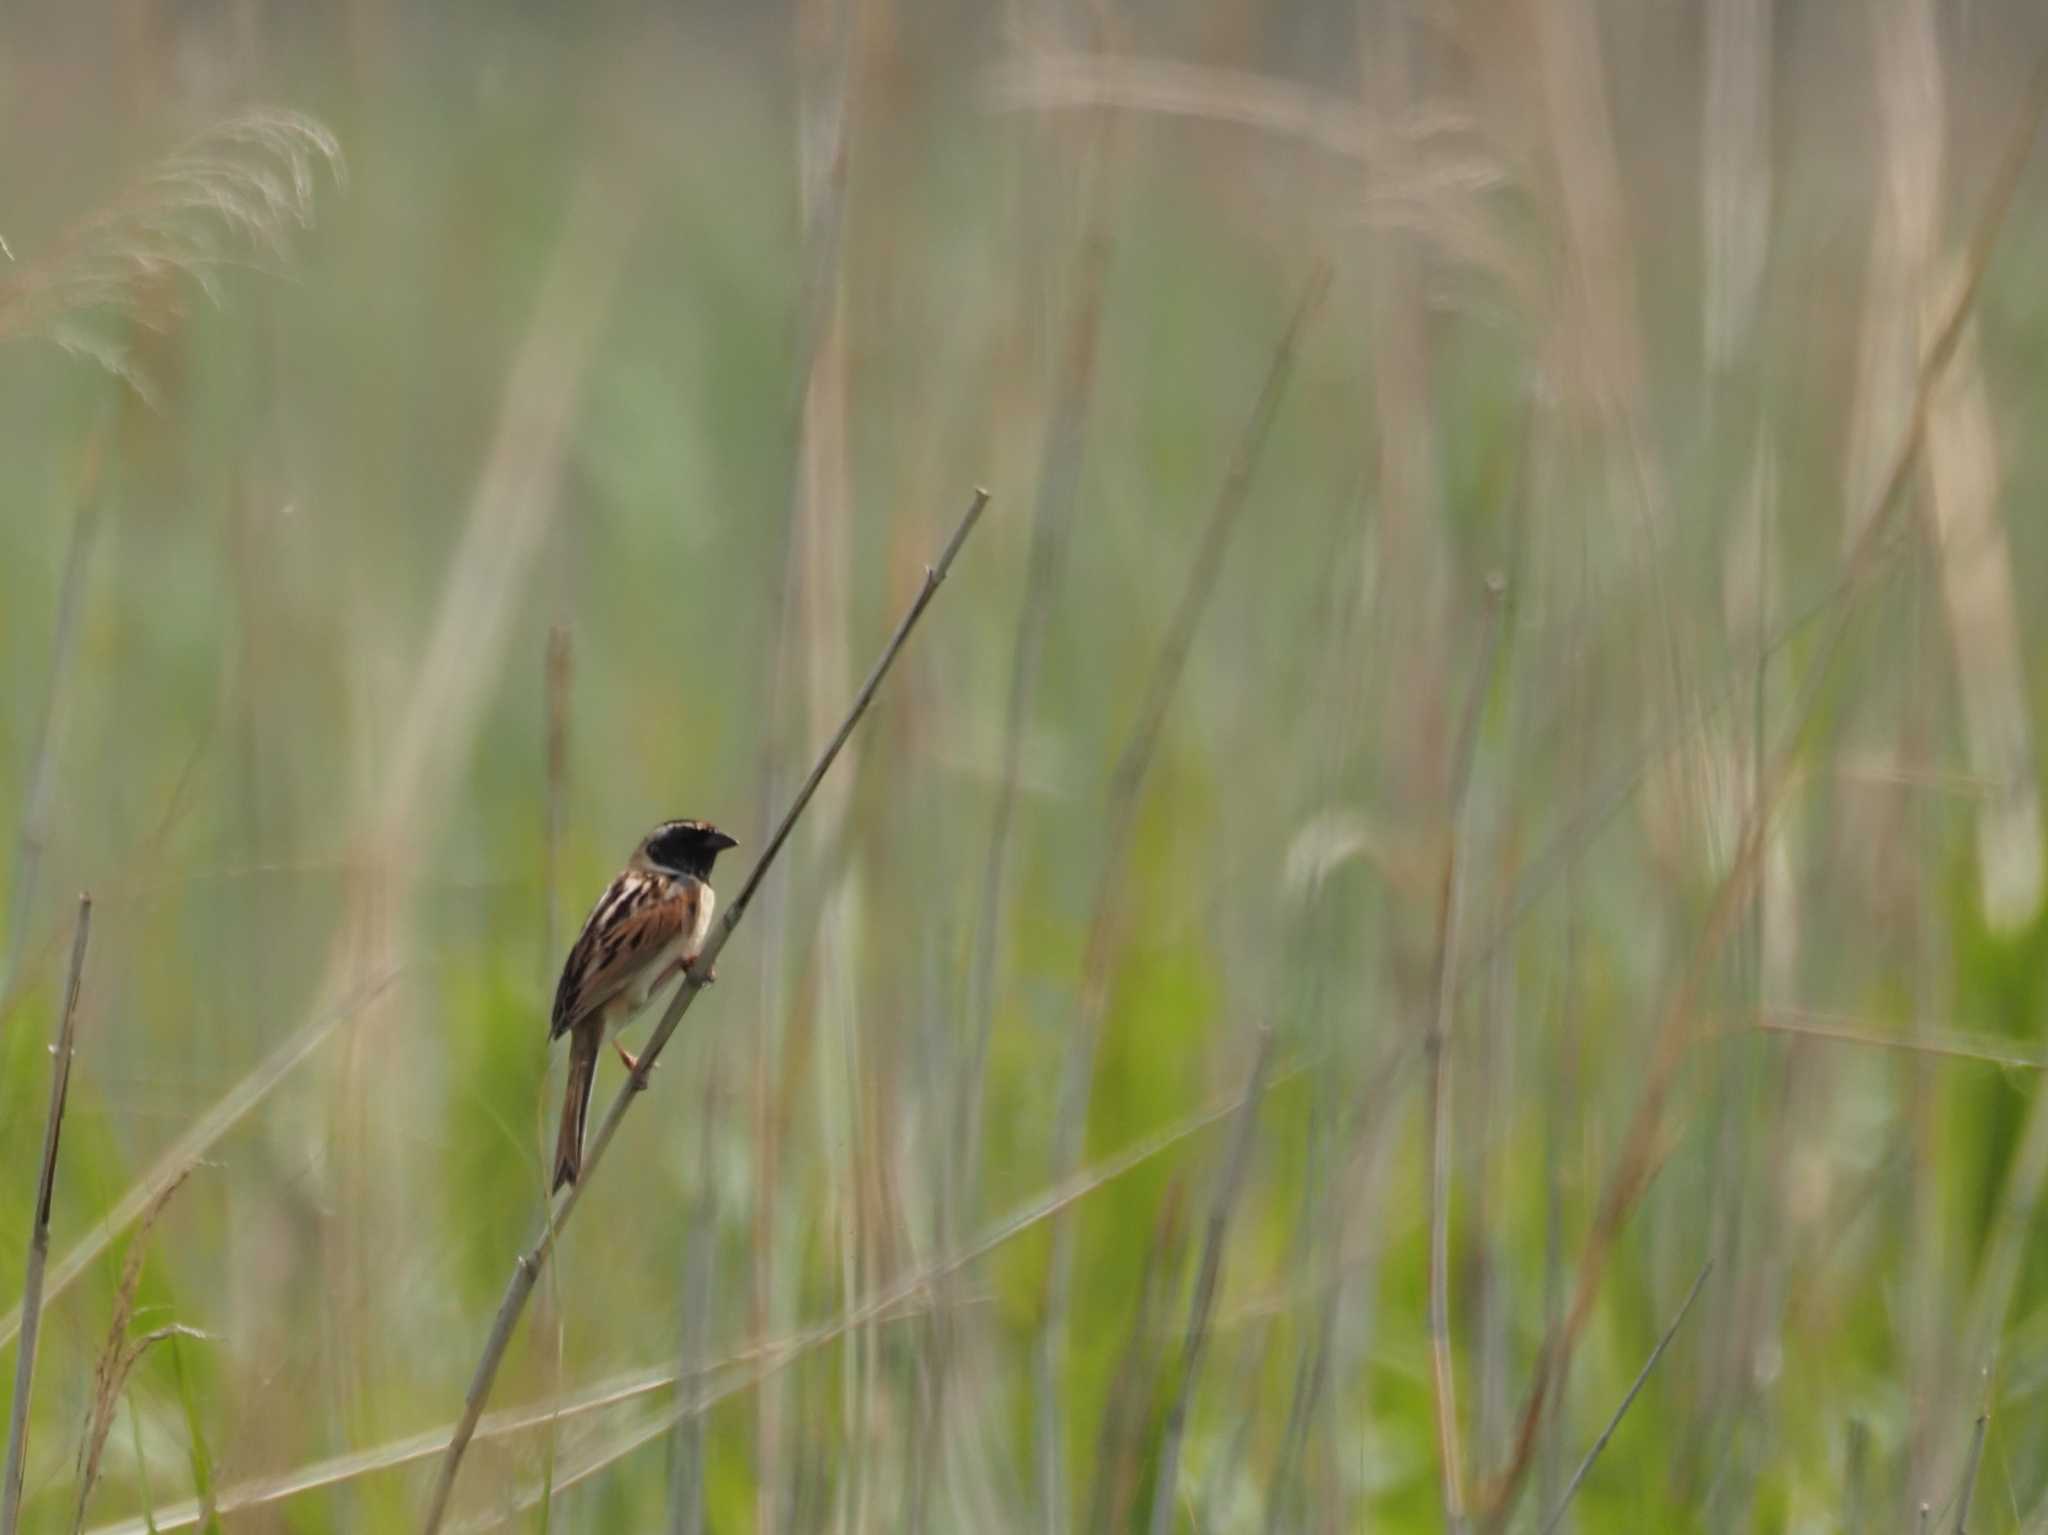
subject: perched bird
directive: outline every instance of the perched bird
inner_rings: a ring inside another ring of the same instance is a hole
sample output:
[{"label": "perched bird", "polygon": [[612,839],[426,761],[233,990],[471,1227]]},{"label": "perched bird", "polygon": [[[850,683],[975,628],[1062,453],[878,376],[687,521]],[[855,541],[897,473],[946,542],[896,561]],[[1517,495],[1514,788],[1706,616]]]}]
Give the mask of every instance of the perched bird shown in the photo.
[{"label": "perched bird", "polygon": [[[654,992],[694,964],[710,928],[716,898],[708,880],[717,855],[737,842],[707,822],[674,819],[650,831],[592,909],[566,959],[553,1004],[549,1039],[571,1035],[566,1097],[558,1137],[553,1189],[574,1183],[580,1170],[587,1112],[600,1045],[609,1034],[645,1006]],[[614,1040],[613,1044],[629,1071],[637,1070],[638,1061]]]}]

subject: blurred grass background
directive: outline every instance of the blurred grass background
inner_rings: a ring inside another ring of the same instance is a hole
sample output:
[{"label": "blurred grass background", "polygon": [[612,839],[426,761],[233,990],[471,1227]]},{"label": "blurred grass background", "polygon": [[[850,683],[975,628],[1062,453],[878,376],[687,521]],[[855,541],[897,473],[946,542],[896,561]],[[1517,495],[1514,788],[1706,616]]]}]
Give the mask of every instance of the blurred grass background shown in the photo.
[{"label": "blurred grass background", "polygon": [[[1557,1529],[1961,1528],[2048,1530],[2048,1296],[2038,749],[2042,588],[2048,166],[2000,191],[2048,27],[2023,4],[1933,0],[940,6],[295,7],[136,1],[13,12],[1,25],[0,376],[0,795],[9,857],[0,980],[0,1277],[21,1272],[74,892],[97,898],[33,1407],[24,1528],[408,1529],[518,1247],[534,1233],[560,1086],[543,1014],[573,927],[644,829],[667,815],[708,816],[743,838],[720,883],[735,886],[977,482],[993,507],[613,1151],[517,1339],[458,1492],[458,1522],[585,1530],[1538,1530],[1706,1264],[1701,1294]],[[131,1333],[193,1327],[142,1355],[81,1508],[80,1450],[132,1243],[146,1242]],[[1267,432],[1247,423],[1317,262],[1331,269]],[[1219,504],[1231,539],[1206,589],[1199,550]],[[1960,301],[1967,319],[1937,373],[1921,366]],[[1236,1118],[1265,1026],[1267,1089]]]}]

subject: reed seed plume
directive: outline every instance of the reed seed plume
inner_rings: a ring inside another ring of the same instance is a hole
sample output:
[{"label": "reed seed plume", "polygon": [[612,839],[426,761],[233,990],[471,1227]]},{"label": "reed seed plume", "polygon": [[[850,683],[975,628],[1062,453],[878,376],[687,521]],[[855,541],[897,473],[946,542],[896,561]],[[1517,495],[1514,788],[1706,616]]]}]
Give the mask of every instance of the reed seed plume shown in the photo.
[{"label": "reed seed plume", "polygon": [[184,1173],[155,1196],[140,1218],[122,1264],[106,1338],[94,1366],[91,1397],[77,1465],[77,1498],[73,1532],[82,1530],[92,1492],[99,1479],[102,1458],[125,1387],[132,1372],[154,1345],[177,1338],[206,1342],[206,1335],[182,1324],[168,1323],[135,1337],[130,1334],[151,1233],[168,1204],[185,1182]]},{"label": "reed seed plume", "polygon": [[162,298],[166,281],[189,283],[211,302],[222,303],[226,274],[240,268],[278,275],[289,271],[294,238],[312,227],[321,192],[346,188],[346,164],[339,142],[319,120],[297,112],[258,108],[229,117],[170,152],[103,208],[70,227],[45,251],[0,269],[0,340],[39,336],[91,358],[149,393],[119,344],[89,322],[114,318],[162,320],[147,305]]}]

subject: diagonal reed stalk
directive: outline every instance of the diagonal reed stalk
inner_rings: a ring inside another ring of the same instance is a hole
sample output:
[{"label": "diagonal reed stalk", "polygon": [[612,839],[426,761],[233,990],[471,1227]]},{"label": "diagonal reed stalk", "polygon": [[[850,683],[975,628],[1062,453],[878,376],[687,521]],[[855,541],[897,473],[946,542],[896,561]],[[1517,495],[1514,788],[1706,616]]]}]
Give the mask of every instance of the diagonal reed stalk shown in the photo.
[{"label": "diagonal reed stalk", "polygon": [[[1249,498],[1250,485],[1293,370],[1300,339],[1328,292],[1331,268],[1319,260],[1274,351],[1255,404],[1239,440],[1140,703],[1139,714],[1113,771],[1105,816],[1104,850],[1086,942],[1079,1006],[1062,1071],[1052,1149],[1053,1177],[1063,1180],[1081,1162],[1097,1052],[1116,952],[1122,936],[1129,859],[1149,770],[1199,626]],[[1055,1530],[1065,1527],[1063,1479],[1055,1474],[1065,1433],[1060,1382],[1076,1240],[1072,1223],[1057,1219],[1052,1230],[1044,1315],[1034,1355],[1037,1447],[1046,1525]]]},{"label": "diagonal reed stalk", "polygon": [[90,928],[92,904],[90,895],[81,895],[62,1011],[55,1045],[51,1091],[23,1290],[21,1336],[5,1460],[4,1483],[0,1483],[0,1535],[14,1535],[18,1527],[23,1486],[28,1417],[49,1248],[49,1227],[61,1130],[66,1107],[76,1025],[77,1004]]},{"label": "diagonal reed stalk", "polygon": [[935,565],[929,567],[920,590],[782,818],[744,884],[707,937],[696,964],[685,977],[651,1035],[634,1070],[613,1101],[586,1150],[582,1174],[551,1211],[532,1247],[520,1255],[487,1339],[439,1472],[422,1526],[425,1535],[435,1535],[443,1523],[457,1473],[515,1329],[546,1260],[575,1209],[635,1097],[645,1088],[648,1074],[715,965],[715,961],[757,893],[765,877],[832,764],[858,724],[988,503],[988,491],[978,489]]},{"label": "diagonal reed stalk", "polygon": [[[695,1401],[669,1407],[665,1423],[705,1410],[775,1375],[800,1358],[836,1342],[849,1328],[929,1313],[935,1287],[1063,1211],[1236,1115],[1244,1097],[1239,1091],[1209,1103],[1091,1165],[1067,1183],[1041,1193],[991,1225],[973,1242],[890,1283],[853,1313],[782,1336],[758,1339],[682,1376],[674,1367],[627,1371],[537,1406],[503,1409],[483,1415],[473,1430],[477,1440],[504,1438],[631,1403],[677,1387],[701,1387]],[[393,1441],[241,1483],[220,1492],[215,1505],[221,1514],[244,1512],[424,1460],[447,1449],[458,1425],[446,1424]],[[89,1535],[161,1535],[199,1523],[199,1504],[187,1502],[154,1514],[152,1523],[139,1516],[95,1528]],[[1313,1067],[1314,1062],[1298,1062],[1272,1074],[1267,1092],[1292,1083]],[[714,1387],[711,1382],[730,1373],[738,1379]],[[537,1502],[540,1490],[536,1483],[528,1500]]]},{"label": "diagonal reed stalk", "polygon": [[1200,1267],[1190,1307],[1180,1375],[1164,1429],[1149,1526],[1151,1535],[1171,1535],[1177,1498],[1179,1455],[1208,1337],[1208,1326],[1220,1277],[1230,1214],[1243,1181],[1271,1059],[1274,1031],[1268,1023],[1260,1025],[1254,1063],[1236,1118],[1226,1163],[1210,1209]]},{"label": "diagonal reed stalk", "polygon": [[[701,1388],[691,1399],[674,1402],[643,1420],[611,1443],[596,1448],[556,1480],[556,1491],[573,1486],[664,1435],[683,1417],[704,1414],[722,1402],[773,1379],[799,1359],[836,1343],[851,1331],[869,1325],[927,1293],[1040,1224],[1065,1214],[1071,1207],[1204,1130],[1243,1114],[1247,1096],[1241,1091],[1145,1137],[1033,1199],[989,1227],[972,1242],[885,1284],[855,1310],[791,1338],[779,1349],[763,1350],[753,1369],[738,1379]],[[534,1486],[512,1498],[510,1509],[488,1513],[462,1530],[495,1528],[510,1515],[535,1505],[540,1491]],[[1295,1079],[1311,1068],[1305,1062],[1268,1076],[1266,1092]]]},{"label": "diagonal reed stalk", "polygon": [[1557,1505],[1543,1526],[1543,1535],[1552,1535],[1562,1520],[1581,1485],[1630,1408],[1693,1306],[1713,1266],[1710,1259],[1701,1269],[1675,1315],[1654,1347],[1606,1426],[1589,1449],[1564,1491]]},{"label": "diagonal reed stalk", "polygon": [[[199,1161],[344,1023],[383,994],[397,977],[389,973],[354,989],[329,1008],[311,1018],[227,1092],[214,1106],[166,1149],[143,1177],[125,1191],[112,1207],[51,1269],[44,1299],[53,1299],[65,1291],[107,1248],[118,1235],[145,1213],[164,1191],[186,1176]],[[25,1313],[18,1307],[0,1319],[0,1347],[24,1330]]]}]

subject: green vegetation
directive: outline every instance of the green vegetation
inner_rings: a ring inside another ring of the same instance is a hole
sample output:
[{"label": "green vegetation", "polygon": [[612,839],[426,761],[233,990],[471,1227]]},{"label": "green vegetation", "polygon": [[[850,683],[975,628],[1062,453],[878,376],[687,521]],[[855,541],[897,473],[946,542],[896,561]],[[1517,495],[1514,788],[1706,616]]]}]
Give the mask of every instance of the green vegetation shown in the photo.
[{"label": "green vegetation", "polygon": [[[1520,8],[1339,6],[940,16],[857,2],[785,14],[499,13],[139,5],[130,19],[9,19],[0,284],[0,857],[0,1311],[19,1298],[75,892],[95,898],[30,1420],[23,1530],[85,1529],[413,1529],[517,1253],[536,1234],[561,1087],[545,1010],[574,926],[647,826],[700,815],[740,836],[717,881],[732,893],[979,483],[991,508],[598,1170],[506,1356],[449,1525],[598,1530],[1541,1531],[1704,1269],[1699,1295],[1555,1527],[1586,1532],[1907,1528],[2048,1529],[2048,1295],[2038,679],[2048,335],[2038,280],[2048,156],[2021,169],[2041,22],[2023,7],[1556,4]],[[1324,265],[1331,285],[1288,351],[1281,338]],[[1268,1084],[1243,1104],[1263,1028],[1273,1031]],[[1279,348],[1292,374],[1254,418]]]}]

